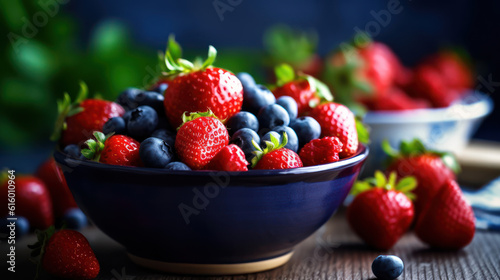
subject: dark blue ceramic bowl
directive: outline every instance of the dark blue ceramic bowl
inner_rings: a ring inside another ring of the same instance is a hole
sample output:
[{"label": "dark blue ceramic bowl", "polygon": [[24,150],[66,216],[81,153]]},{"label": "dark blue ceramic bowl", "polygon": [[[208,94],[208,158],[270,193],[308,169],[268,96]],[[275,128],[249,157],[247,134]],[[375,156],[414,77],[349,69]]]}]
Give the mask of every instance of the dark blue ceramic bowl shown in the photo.
[{"label": "dark blue ceramic bowl", "polygon": [[[308,237],[324,224],[344,200],[356,179],[368,152],[368,148],[361,146],[356,156],[333,163],[285,170],[253,170],[246,172],[168,171],[160,169],[115,166],[70,158],[56,150],[55,159],[62,168],[68,184],[78,204],[97,227],[126,248],[134,261],[140,264],[166,271],[210,274],[228,274],[250,272],[272,268],[265,265],[267,260],[281,259],[281,264],[287,261],[295,245]],[[228,270],[203,270],[211,265],[231,267],[252,263],[259,264],[256,269]],[[180,269],[189,264],[199,264],[202,269],[198,271]]]}]

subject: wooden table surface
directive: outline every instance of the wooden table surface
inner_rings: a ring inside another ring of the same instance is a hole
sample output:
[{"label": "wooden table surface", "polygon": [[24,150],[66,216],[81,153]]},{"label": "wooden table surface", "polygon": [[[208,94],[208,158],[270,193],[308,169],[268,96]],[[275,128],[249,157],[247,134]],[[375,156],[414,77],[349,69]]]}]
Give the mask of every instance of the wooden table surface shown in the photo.
[{"label": "wooden table surface", "polygon": [[[254,274],[219,277],[209,277],[172,275],[141,268],[134,264],[128,259],[125,249],[105,235],[95,227],[90,227],[83,230],[83,234],[87,237],[96,254],[101,266],[101,271],[97,279],[134,280],[147,279],[225,279],[279,279],[283,280],[294,279],[372,279],[371,264],[374,258],[380,254],[393,254],[401,257],[405,264],[405,269],[400,279],[500,279],[500,232],[477,231],[472,243],[462,250],[453,252],[432,250],[418,240],[412,232],[406,234],[396,245],[392,250],[385,252],[370,250],[353,233],[349,228],[345,219],[345,215],[342,211],[337,213],[320,230],[296,247],[295,252],[291,260],[283,266],[269,271]],[[18,241],[16,254],[17,260],[16,273],[9,273],[7,278],[0,277],[2,279],[33,279],[35,266],[27,260],[29,255],[26,245],[34,241],[34,236],[29,236]],[[4,268],[6,253],[5,242],[2,242],[2,265]],[[5,267],[0,275],[5,275]],[[51,279],[45,275],[42,279]]]}]

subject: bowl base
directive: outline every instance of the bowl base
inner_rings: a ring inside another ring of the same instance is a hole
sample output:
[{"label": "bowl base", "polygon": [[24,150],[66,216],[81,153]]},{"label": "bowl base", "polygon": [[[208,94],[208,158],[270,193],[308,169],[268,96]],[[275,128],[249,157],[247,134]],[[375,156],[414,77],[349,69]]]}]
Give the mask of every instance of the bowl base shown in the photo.
[{"label": "bowl base", "polygon": [[130,254],[128,254],[131,260],[138,265],[148,268],[161,271],[179,274],[212,275],[228,275],[253,273],[273,269],[287,263],[293,254],[293,250],[287,254],[272,258],[253,262],[238,263],[230,264],[207,264],[185,263],[180,263],[166,262],[143,258]]}]

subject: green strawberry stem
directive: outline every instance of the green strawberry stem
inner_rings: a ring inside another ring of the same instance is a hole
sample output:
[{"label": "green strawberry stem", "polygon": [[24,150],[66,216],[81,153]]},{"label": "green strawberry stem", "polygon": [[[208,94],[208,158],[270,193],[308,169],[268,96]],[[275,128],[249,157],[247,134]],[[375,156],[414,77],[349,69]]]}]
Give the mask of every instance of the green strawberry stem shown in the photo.
[{"label": "green strawberry stem", "polygon": [[99,162],[101,153],[104,150],[105,146],[105,141],[115,133],[111,133],[105,136],[102,132],[96,131],[93,132],[93,133],[95,140],[93,139],[86,140],[85,143],[88,147],[87,149],[82,149],[81,153],[82,153],[83,157],[84,155],[87,159]]},{"label": "green strawberry stem", "polygon": [[84,109],[78,105],[87,98],[88,94],[88,87],[82,80],[80,83],[80,90],[75,101],[71,103],[71,99],[68,93],[64,93],[63,99],[57,101],[58,112],[58,116],[56,120],[55,125],[54,131],[50,138],[51,141],[58,141],[61,135],[62,131],[66,129],[66,118],[82,112]]},{"label": "green strawberry stem", "polygon": [[444,164],[449,168],[457,175],[460,171],[460,166],[455,156],[450,152],[439,151],[427,149],[423,143],[418,139],[416,138],[410,141],[404,141],[404,140],[400,142],[399,150],[393,148],[387,139],[382,142],[381,146],[383,150],[388,156],[388,164],[398,158],[405,157],[410,157],[422,155],[427,154],[431,154],[440,157]]},{"label": "green strawberry stem", "polygon": [[272,141],[265,141],[266,146],[263,150],[252,138],[252,145],[253,145],[255,149],[253,152],[256,156],[252,158],[252,162],[251,168],[255,167],[260,160],[261,160],[264,155],[276,150],[278,150],[285,147],[288,142],[288,137],[286,132],[283,132],[281,139],[281,143],[272,133],[270,136],[270,140]]},{"label": "green strawberry stem", "polygon": [[30,260],[37,265],[35,279],[38,279],[40,271],[41,271],[42,267],[41,268],[43,256],[45,252],[45,248],[47,243],[55,232],[56,231],[54,226],[50,226],[50,227],[43,231],[36,229],[35,233],[37,237],[37,242],[28,246],[28,248],[32,250],[30,256]]},{"label": "green strawberry stem", "polygon": [[194,120],[201,117],[211,117],[215,118],[219,120],[217,116],[209,109],[208,111],[204,112],[190,112],[192,113],[184,112],[184,114],[182,116],[182,124],[176,129],[178,130],[186,123],[190,121]]},{"label": "green strawberry stem", "polygon": [[405,194],[409,199],[414,200],[415,196],[412,192],[417,186],[417,181],[414,176],[410,176],[404,177],[397,181],[397,176],[396,172],[391,172],[387,178],[381,171],[377,170],[372,178],[368,178],[363,181],[357,181],[354,185],[352,189],[350,194],[354,196],[366,191],[376,188],[382,188],[386,190],[393,190],[401,192]]},{"label": "green strawberry stem", "polygon": [[182,50],[179,44],[175,40],[174,36],[170,35],[166,50],[164,54],[159,54],[160,64],[163,71],[162,75],[169,78],[173,78],[178,75],[185,73],[189,73],[202,70],[212,66],[216,58],[217,54],[217,50],[213,46],[209,45],[208,55],[207,59],[201,64],[197,59],[194,63],[185,59],[181,58],[182,54]]}]

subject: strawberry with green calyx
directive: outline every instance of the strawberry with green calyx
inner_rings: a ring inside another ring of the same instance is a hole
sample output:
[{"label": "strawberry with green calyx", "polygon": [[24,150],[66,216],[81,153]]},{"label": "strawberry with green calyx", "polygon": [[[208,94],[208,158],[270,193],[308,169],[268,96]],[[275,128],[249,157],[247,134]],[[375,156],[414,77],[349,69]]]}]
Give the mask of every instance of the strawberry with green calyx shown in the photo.
[{"label": "strawberry with green calyx", "polygon": [[186,113],[182,115],[183,124],[179,127],[175,141],[175,147],[177,154],[181,161],[187,165],[192,169],[196,170],[203,169],[224,147],[228,145],[229,137],[226,127],[224,125],[211,110],[204,112],[200,112]]},{"label": "strawberry with green calyx", "polygon": [[387,250],[391,248],[409,228],[412,223],[414,216],[414,211],[413,204],[411,200],[414,196],[411,192],[416,186],[416,180],[412,177],[405,177],[396,182],[397,176],[395,172],[391,173],[388,179],[381,171],[375,171],[375,178],[369,178],[364,181],[359,181],[354,184],[351,194],[355,196],[353,202],[348,206],[347,213],[347,219],[352,229],[364,242],[373,247],[378,249]]},{"label": "strawberry with green calyx", "polygon": [[303,74],[296,75],[294,70],[289,64],[282,64],[275,67],[275,72],[277,80],[276,85],[277,87],[272,90],[276,98],[283,96],[290,96],[297,102],[298,108],[298,114],[301,115],[309,111],[318,104],[321,100],[332,101],[333,97],[328,87],[322,82],[312,76]]},{"label": "strawberry with green calyx", "polygon": [[304,166],[298,154],[286,148],[285,147],[288,141],[288,137],[286,132],[283,132],[281,139],[281,143],[273,134],[270,135],[271,141],[265,141],[266,146],[263,150],[255,141],[252,140],[252,143],[256,150],[254,152],[255,156],[252,160],[252,169],[287,169],[300,167]]},{"label": "strawberry with green calyx", "polygon": [[285,25],[276,25],[267,30],[263,36],[264,45],[270,57],[267,61],[269,61],[271,66],[286,63],[291,65],[299,71],[318,78],[322,68],[322,60],[316,52],[318,40],[318,35],[314,32],[308,32],[300,30],[295,30]]},{"label": "strawberry with green calyx", "polygon": [[417,217],[423,208],[439,190],[446,181],[451,180],[455,180],[455,173],[459,172],[460,168],[455,157],[451,153],[428,150],[419,139],[415,139],[411,141],[401,141],[399,151],[392,148],[388,141],[383,141],[382,146],[383,150],[389,155],[387,172],[395,171],[398,176],[402,177],[410,175],[415,177],[418,183],[417,187],[414,192],[416,194],[415,207]]},{"label": "strawberry with green calyx", "polygon": [[38,278],[41,268],[51,275],[59,278],[70,279],[92,279],[96,278],[100,270],[100,265],[95,255],[86,238],[80,233],[74,230],[62,229],[56,232],[55,228],[52,226],[45,231],[36,231],[38,240],[35,244],[27,246],[33,250],[30,257],[34,258],[39,257],[37,264],[37,273],[35,278]]},{"label": "strawberry with green calyx", "polygon": [[113,135],[112,133],[106,136],[101,132],[95,131],[93,134],[95,139],[89,139],[84,143],[89,147],[86,149],[82,149],[82,153],[86,158],[97,162],[115,165],[130,166],[142,166],[139,153],[140,143],[132,138],[124,135]]},{"label": "strawberry with green calyx", "polygon": [[208,58],[202,63],[198,61],[194,63],[181,58],[182,53],[180,47],[171,35],[169,39],[168,47],[164,55],[165,72],[163,74],[166,78],[170,79],[169,85],[165,92],[164,104],[167,117],[171,125],[175,127],[179,126],[182,122],[182,117],[185,112],[205,112],[210,109],[221,121],[229,118],[240,111],[243,103],[243,88],[241,83],[235,75],[227,70],[211,66],[215,60],[217,52],[213,46],[209,46]]},{"label": "strawberry with green calyx", "polygon": [[66,146],[70,144],[81,144],[90,137],[93,131],[101,131],[103,126],[109,118],[122,116],[126,111],[117,103],[94,98],[95,99],[87,99],[88,89],[85,83],[80,82],[80,91],[75,101],[72,103],[69,94],[65,93],[63,99],[58,101],[58,109],[59,115],[56,121],[54,132],[51,137],[52,141],[60,140],[61,146]]},{"label": "strawberry with green calyx", "polygon": [[363,103],[379,96],[385,95],[387,91],[394,83],[399,66],[398,61],[396,56],[389,47],[382,43],[372,41],[370,37],[364,33],[359,33],[354,36],[353,42],[344,44],[329,57],[325,66],[324,79],[333,90],[339,101],[350,106],[352,104],[358,102]]}]

